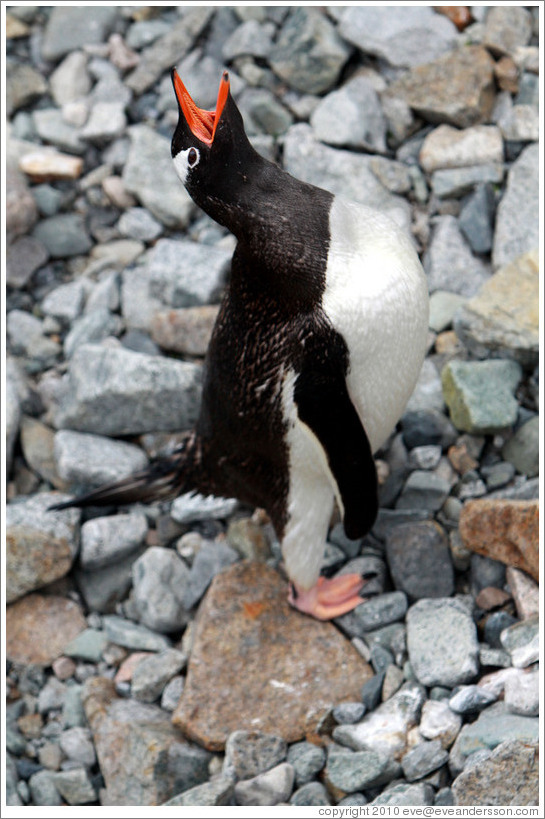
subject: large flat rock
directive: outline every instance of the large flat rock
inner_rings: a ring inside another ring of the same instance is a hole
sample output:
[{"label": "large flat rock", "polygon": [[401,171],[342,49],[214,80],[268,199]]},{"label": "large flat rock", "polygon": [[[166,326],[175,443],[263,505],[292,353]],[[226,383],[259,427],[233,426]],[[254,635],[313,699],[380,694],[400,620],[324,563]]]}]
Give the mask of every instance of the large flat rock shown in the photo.
[{"label": "large flat rock", "polygon": [[183,695],[172,720],[189,737],[210,750],[219,751],[224,748],[228,735],[234,730],[247,729],[273,733],[289,742],[298,741],[315,731],[320,720],[331,706],[359,698],[361,685],[372,676],[371,668],[332,624],[316,621],[292,609],[287,602],[287,584],[276,571],[262,564],[242,562],[236,564],[215,578],[197,616],[194,641]]}]

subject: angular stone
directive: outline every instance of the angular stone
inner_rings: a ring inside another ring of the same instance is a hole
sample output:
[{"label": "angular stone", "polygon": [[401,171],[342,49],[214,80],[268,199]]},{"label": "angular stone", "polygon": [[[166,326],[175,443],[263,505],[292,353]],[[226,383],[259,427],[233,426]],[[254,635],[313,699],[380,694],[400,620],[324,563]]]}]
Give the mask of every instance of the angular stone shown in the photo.
[{"label": "angular stone", "polygon": [[[273,570],[259,563],[238,563],[216,576],[199,611],[185,689],[173,719],[187,735],[211,750],[222,750],[230,732],[236,729],[258,730],[283,737],[287,742],[297,741],[316,728],[325,711],[340,702],[357,698],[362,683],[371,673],[370,668],[332,625],[302,617],[289,607],[285,599],[286,585]],[[244,656],[245,674],[240,676],[238,662],[232,658]],[[278,639],[281,634],[289,634],[289,640]],[[219,629],[221,640],[215,635]]]},{"label": "angular stone", "polygon": [[169,639],[163,635],[157,634],[144,626],[125,619],[116,615],[106,615],[103,619],[103,628],[110,641],[118,645],[131,649],[137,649],[152,651],[161,651],[169,647],[171,643]]},{"label": "angular stone", "polygon": [[132,571],[133,581],[133,600],[138,619],[151,630],[162,632],[180,631],[186,624],[188,619],[185,601],[189,579],[189,571],[185,563],[174,550],[153,545],[133,565]]},{"label": "angular stone", "polygon": [[23,310],[13,309],[7,315],[6,327],[10,350],[16,355],[24,356],[33,361],[33,366],[39,369],[48,368],[53,365],[55,359],[59,354],[60,348],[58,343],[44,334],[44,326],[42,321],[32,314]]},{"label": "angular stone", "polygon": [[539,672],[538,670],[526,672],[526,670],[520,669],[516,669],[517,673],[507,679],[505,683],[504,695],[506,704],[510,712],[527,716],[539,716],[540,687]]},{"label": "angular stone", "polygon": [[131,127],[128,132],[132,144],[123,171],[123,182],[127,191],[135,196],[161,223],[170,228],[185,228],[196,208],[176,174],[170,158],[170,146],[169,141],[146,125],[140,124]]},{"label": "angular stone", "polygon": [[56,60],[69,52],[88,44],[97,44],[103,42],[111,29],[119,11],[114,7],[100,7],[96,9],[84,6],[78,7],[63,7],[54,7],[45,28],[41,49],[42,55],[45,60]]},{"label": "angular stone", "polygon": [[130,474],[147,466],[147,458],[140,448],[133,444],[112,440],[103,436],[66,430],[61,430],[55,434],[54,449],[58,472],[62,479],[71,485],[94,487],[123,478]]},{"label": "angular stone", "polygon": [[89,571],[94,571],[114,563],[136,551],[144,541],[148,530],[148,523],[144,514],[135,513],[93,518],[83,524],[81,530],[81,539],[80,562],[82,568]]},{"label": "angular stone", "polygon": [[147,242],[152,241],[160,236],[163,229],[161,224],[151,215],[147,209],[143,208],[132,207],[124,211],[117,224],[117,228],[121,234],[140,241]]},{"label": "angular stone", "polygon": [[139,701],[151,703],[157,700],[166,684],[171,678],[185,667],[187,660],[186,655],[174,649],[167,649],[162,652],[144,659],[137,665],[132,675],[131,688],[131,695]]},{"label": "angular stone", "polygon": [[349,42],[355,45],[366,54],[371,54],[399,67],[409,67],[431,62],[455,47],[459,39],[455,28],[447,19],[436,14],[429,6],[397,6],[395,14],[390,13],[387,7],[358,6],[334,7],[331,13],[339,19],[339,32]]},{"label": "angular stone", "polygon": [[83,345],[77,349],[70,361],[63,393],[54,409],[56,426],[60,428],[68,427],[79,431],[109,435],[130,435],[159,429],[177,431],[190,428],[196,420],[199,405],[201,368],[197,365],[138,353],[123,349],[100,345]]},{"label": "angular stone", "polygon": [[324,776],[327,783],[334,788],[338,788],[341,792],[350,793],[376,787],[384,784],[394,777],[399,769],[397,765],[393,764],[391,759],[384,755],[371,750],[349,751],[332,747],[329,752]]},{"label": "angular stone", "polygon": [[369,803],[370,806],[430,806],[434,804],[434,791],[432,786],[427,783],[420,783],[416,784],[401,784],[395,785],[387,789],[379,796]]},{"label": "angular stone", "polygon": [[305,741],[298,743],[294,743],[288,747],[287,761],[293,766],[295,774],[295,783],[299,786],[309,782],[321,771],[326,762],[326,753],[324,749],[309,742]]},{"label": "angular stone", "polygon": [[458,198],[470,192],[476,185],[489,183],[495,185],[501,184],[504,176],[503,164],[497,162],[457,168],[436,170],[431,175],[431,185],[434,195],[441,199]]},{"label": "angular stone", "polygon": [[458,600],[450,598],[421,599],[409,609],[406,620],[407,624],[407,646],[411,665],[418,680],[426,686],[440,685],[450,687],[473,680],[478,672],[478,645],[476,627],[470,614]]},{"label": "angular stone", "polygon": [[420,163],[423,169],[428,173],[441,169],[463,168],[469,166],[476,166],[503,162],[503,142],[501,133],[498,127],[491,125],[475,125],[461,130],[445,124],[438,127],[425,137],[420,153]]},{"label": "angular stone", "polygon": [[525,367],[531,368],[537,364],[539,349],[539,317],[538,313],[539,265],[537,249],[521,256],[503,267],[487,281],[483,285],[477,294],[463,305],[456,315],[454,326],[457,334],[471,352],[481,358],[488,357],[492,351],[494,355],[513,358]]},{"label": "angular stone", "polygon": [[425,470],[415,470],[409,476],[406,482],[401,495],[396,503],[396,509],[428,509],[436,512],[441,508],[450,491],[450,483],[439,475]]},{"label": "angular stone", "polygon": [[59,743],[64,754],[71,760],[81,763],[84,767],[89,768],[95,764],[96,758],[94,747],[92,743],[89,729],[84,728],[80,726],[76,726],[62,732]]},{"label": "angular stone", "polygon": [[82,216],[77,213],[66,213],[53,216],[39,222],[33,235],[44,244],[50,254],[54,258],[65,258],[86,253],[90,250],[92,243],[88,233]]},{"label": "angular stone", "polygon": [[522,255],[533,250],[539,246],[539,221],[536,217],[539,200],[538,172],[539,162],[538,145],[534,144],[525,148],[510,168],[505,192],[499,204],[497,213],[492,256],[494,267],[502,267]]},{"label": "angular stone", "polygon": [[84,127],[80,133],[82,139],[101,145],[114,139],[120,136],[124,133],[127,124],[127,120],[123,108],[123,104],[118,102],[98,102],[94,106]]},{"label": "angular stone", "polygon": [[277,137],[285,133],[293,122],[293,118],[290,112],[279,102],[270,90],[262,88],[249,88],[239,97],[239,106],[244,119],[246,132],[249,136],[266,135]]},{"label": "angular stone", "polygon": [[132,566],[134,562],[145,550],[145,546],[143,545],[130,554],[104,567],[91,571],[76,568],[75,575],[75,580],[89,610],[109,614],[115,611],[117,603],[126,598],[132,583]]},{"label": "angular stone", "polygon": [[223,56],[226,61],[230,62],[241,56],[251,56],[258,59],[266,59],[271,51],[272,45],[271,31],[267,25],[262,25],[256,20],[247,20],[237,27],[233,33],[229,36],[225,42],[222,50]]},{"label": "angular stone", "polygon": [[42,182],[67,179],[77,179],[81,174],[83,167],[83,158],[66,155],[47,147],[41,148],[37,146],[35,151],[25,153],[20,160],[19,168],[35,182]]},{"label": "angular stone", "polygon": [[88,56],[82,51],[74,50],[69,53],[50,76],[51,93],[56,104],[60,107],[68,103],[74,102],[86,96],[91,89],[91,79],[87,70]]},{"label": "angular stone", "polygon": [[475,434],[490,434],[515,424],[519,405],[513,394],[521,378],[522,372],[520,365],[513,361],[505,359],[484,361],[479,362],[454,360],[448,363],[442,371],[442,379],[445,401],[449,409],[452,421],[458,429]]},{"label": "angular stone", "polygon": [[6,657],[13,662],[48,666],[63,653],[65,645],[86,627],[86,622],[80,607],[72,601],[58,596],[44,596],[36,594],[31,594],[7,607],[6,616]]},{"label": "angular stone", "polygon": [[514,53],[516,48],[524,46],[529,42],[532,31],[532,23],[529,11],[523,7],[511,6],[504,7],[501,6],[490,8],[485,21],[484,44],[496,56]]},{"label": "angular stone", "polygon": [[21,422],[21,444],[25,460],[29,466],[45,480],[52,484],[55,488],[62,491],[66,489],[66,484],[58,474],[54,457],[54,432],[51,428],[29,416],[24,416]]},{"label": "angular stone", "polygon": [[7,249],[6,256],[6,281],[9,286],[18,288],[26,286],[30,280],[34,272],[44,264],[49,258],[48,252],[45,246],[33,236],[23,236],[10,245]]},{"label": "angular stone", "polygon": [[449,698],[449,706],[454,712],[465,715],[475,713],[481,711],[495,701],[496,697],[492,693],[477,685],[468,685],[464,686],[460,686],[454,695]]},{"label": "angular stone", "polygon": [[173,501],[169,515],[178,523],[183,524],[187,524],[207,519],[225,519],[231,516],[237,507],[239,502],[235,499],[230,499],[220,498],[213,496],[204,496],[199,493],[193,493],[180,496]]},{"label": "angular stone", "polygon": [[98,663],[102,658],[102,654],[108,643],[108,638],[103,631],[97,629],[87,628],[75,638],[65,645],[64,650],[64,654],[69,657],[75,657],[82,660],[93,663]]},{"label": "angular stone", "polygon": [[6,106],[7,112],[10,117],[20,108],[25,107],[44,94],[48,88],[47,83],[43,76],[37,71],[26,63],[19,64],[9,60],[7,67]]},{"label": "angular stone", "polygon": [[350,54],[349,48],[326,17],[315,8],[296,7],[288,16],[269,55],[269,63],[276,74],[293,88],[307,94],[320,94],[330,89],[336,82]]},{"label": "angular stone", "polygon": [[539,620],[538,616],[534,616],[524,621],[516,623],[504,629],[500,635],[500,641],[502,646],[511,655],[512,665],[518,668],[525,668],[535,662],[539,659]]},{"label": "angular stone", "polygon": [[207,304],[218,301],[230,266],[231,252],[218,247],[204,245],[191,241],[181,241],[170,239],[160,239],[153,248],[148,265],[150,295],[161,300],[165,304],[175,308],[190,307]]},{"label": "angular stone", "polygon": [[474,45],[457,49],[441,56],[436,60],[413,68],[402,77],[390,85],[386,94],[395,97],[402,97],[419,116],[432,123],[446,123],[461,128],[466,128],[488,120],[491,113],[494,100],[494,87],[493,60],[483,46]]},{"label": "angular stone", "polygon": [[453,712],[445,701],[428,699],[423,705],[419,729],[420,733],[425,739],[432,740],[439,740],[444,749],[449,749],[457,737],[462,725],[462,719],[459,714]]},{"label": "angular stone", "polygon": [[460,229],[458,222],[452,215],[437,216],[429,245],[424,256],[424,268],[428,278],[428,286],[431,293],[437,290],[447,290],[465,297],[473,296],[489,277],[491,271],[489,265],[479,258],[474,256]]},{"label": "angular stone", "polygon": [[454,781],[453,788],[456,804],[460,806],[481,805],[539,805],[539,754],[537,744],[516,739],[500,743],[488,757],[464,770]]},{"label": "angular stone", "polygon": [[351,612],[337,619],[338,624],[351,636],[358,636],[366,632],[403,619],[407,609],[407,597],[402,591],[396,591],[383,594],[371,598],[357,607]]},{"label": "angular stone", "polygon": [[270,770],[236,784],[234,792],[237,805],[271,806],[287,802],[292,792],[294,777],[293,767],[288,763],[283,763]]},{"label": "angular stone", "polygon": [[112,805],[159,805],[173,793],[177,793],[185,787],[185,771],[177,771],[177,751],[186,744],[176,729],[170,724],[169,716],[158,707],[116,697],[114,682],[97,676],[86,681],[83,692],[85,712],[90,725],[101,771],[106,785],[105,803]]},{"label": "angular stone", "polygon": [[199,806],[204,807],[212,806],[231,805],[234,789],[234,783],[232,779],[227,777],[220,776],[212,780],[191,788],[170,799],[168,802],[163,802],[164,806]]},{"label": "angular stone", "polygon": [[61,111],[55,108],[47,108],[33,111],[33,122],[35,129],[42,141],[53,145],[62,151],[65,151],[79,155],[84,154],[86,147],[86,142],[81,138],[81,134],[79,129],[65,120]]},{"label": "angular stone", "polygon": [[416,780],[421,779],[439,768],[447,762],[448,758],[448,752],[443,748],[439,739],[427,742],[423,742],[418,744],[404,755],[401,762],[403,772],[407,781],[412,782]]},{"label": "angular stone", "polygon": [[532,744],[538,741],[539,731],[539,718],[511,714],[504,702],[496,702],[481,712],[477,720],[469,724],[464,725],[451,751],[451,759],[459,757],[463,764],[466,758],[481,750],[492,750],[502,743],[507,741],[518,740],[524,743]]},{"label": "angular stone", "polygon": [[444,404],[439,374],[437,368],[430,359],[426,358],[423,362],[419,376],[413,391],[406,405],[405,412],[432,411],[436,411],[440,412],[444,410]]},{"label": "angular stone", "polygon": [[391,574],[395,587],[405,592],[412,600],[421,598],[446,597],[454,592],[454,575],[447,535],[440,525],[434,521],[424,521],[422,522],[401,524],[393,529],[386,539],[386,554]]},{"label": "angular stone", "polygon": [[502,449],[502,455],[505,460],[513,465],[519,473],[526,475],[531,478],[539,475],[539,446],[540,420],[538,414],[517,429],[513,437],[509,439]]},{"label": "angular stone", "polygon": [[464,545],[470,550],[502,562],[509,566],[514,566],[525,571],[537,580],[539,572],[539,501],[533,501],[490,499],[476,499],[465,504],[461,513],[459,527]]},{"label": "angular stone", "polygon": [[234,731],[228,738],[225,748],[225,756],[223,768],[223,774],[241,780],[252,778],[274,767],[286,759],[287,749],[287,743],[280,737],[258,731]]},{"label": "angular stone", "polygon": [[512,595],[515,602],[517,613],[520,619],[524,620],[538,613],[539,611],[539,588],[537,583],[523,571],[510,566],[506,570],[506,578]]},{"label": "angular stone", "polygon": [[160,347],[166,350],[192,356],[205,356],[219,309],[216,305],[202,305],[195,307],[191,307],[175,310],[159,311],[154,314],[151,325],[151,337]]},{"label": "angular stone", "polygon": [[381,153],[386,151],[386,122],[381,110],[379,99],[371,82],[365,76],[357,76],[343,86],[324,97],[314,110],[311,117],[311,124],[318,139],[331,145],[353,147]]},{"label": "angular stone", "polygon": [[77,767],[64,771],[57,772],[51,774],[51,778],[55,787],[64,799],[70,805],[83,805],[96,802],[96,793],[85,768]]},{"label": "angular stone", "polygon": [[319,782],[314,781],[306,784],[296,790],[291,796],[289,804],[296,806],[327,806],[331,805],[330,799],[326,788]]}]

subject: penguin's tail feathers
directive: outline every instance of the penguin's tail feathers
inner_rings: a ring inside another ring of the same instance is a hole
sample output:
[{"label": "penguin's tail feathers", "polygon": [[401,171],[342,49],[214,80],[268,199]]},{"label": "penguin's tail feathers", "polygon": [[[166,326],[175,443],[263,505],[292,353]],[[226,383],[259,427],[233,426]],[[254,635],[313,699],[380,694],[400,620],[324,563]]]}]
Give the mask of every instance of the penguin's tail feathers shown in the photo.
[{"label": "penguin's tail feathers", "polygon": [[147,503],[159,500],[166,500],[174,498],[181,494],[197,489],[196,483],[193,479],[194,469],[193,451],[189,452],[185,442],[170,455],[156,458],[144,469],[117,481],[105,484],[89,492],[49,507],[49,511],[58,511],[74,507],[107,506],[116,506],[127,505],[139,502]]}]

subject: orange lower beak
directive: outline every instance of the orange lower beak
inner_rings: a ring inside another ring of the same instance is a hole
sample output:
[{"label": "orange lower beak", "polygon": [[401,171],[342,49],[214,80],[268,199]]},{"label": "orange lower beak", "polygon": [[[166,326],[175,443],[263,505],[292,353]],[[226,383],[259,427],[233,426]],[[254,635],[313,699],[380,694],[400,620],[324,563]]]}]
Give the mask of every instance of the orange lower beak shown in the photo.
[{"label": "orange lower beak", "polygon": [[177,99],[183,114],[190,129],[196,138],[210,146],[213,142],[216,129],[229,94],[230,86],[228,72],[224,72],[220,81],[216,107],[214,111],[207,111],[198,107],[193,101],[174,67],[171,74]]}]

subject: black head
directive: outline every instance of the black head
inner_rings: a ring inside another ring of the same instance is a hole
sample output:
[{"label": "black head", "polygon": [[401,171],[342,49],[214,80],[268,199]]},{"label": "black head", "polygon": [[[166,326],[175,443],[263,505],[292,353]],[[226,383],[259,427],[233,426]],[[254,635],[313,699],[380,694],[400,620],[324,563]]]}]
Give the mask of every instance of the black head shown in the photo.
[{"label": "black head", "polygon": [[[228,201],[248,171],[256,155],[245,134],[242,116],[231,96],[228,73],[224,72],[221,78],[215,111],[207,111],[199,108],[192,99],[174,67],[171,74],[179,111],[179,120],[172,139],[171,152],[177,174],[196,203],[209,213],[216,210],[214,203]],[[216,219],[218,214],[212,214]]]}]

